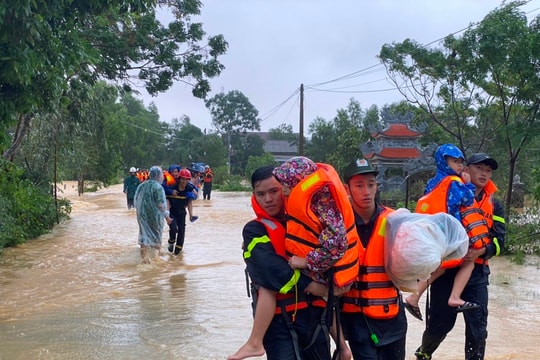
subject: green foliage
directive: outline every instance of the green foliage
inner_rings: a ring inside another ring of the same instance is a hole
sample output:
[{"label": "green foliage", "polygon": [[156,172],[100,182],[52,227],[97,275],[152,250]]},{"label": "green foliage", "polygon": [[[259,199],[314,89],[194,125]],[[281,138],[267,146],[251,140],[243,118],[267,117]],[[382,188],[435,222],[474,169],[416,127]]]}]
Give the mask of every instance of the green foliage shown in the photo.
[{"label": "green foliage", "polygon": [[220,191],[226,191],[230,192],[239,191],[249,191],[252,189],[251,188],[245,185],[245,182],[241,176],[237,175],[231,175],[227,177],[223,183],[219,188]]},{"label": "green foliage", "polygon": [[101,82],[91,86],[81,84],[71,87],[66,93],[66,97],[70,99],[67,105],[57,109],[54,113],[36,115],[33,120],[33,125],[29,130],[26,141],[21,147],[20,154],[12,160],[16,163],[21,164],[29,174],[39,174],[32,179],[43,179],[49,182],[60,181],[67,178],[72,179],[89,178],[99,180],[108,185],[115,181],[122,163],[122,149],[126,141],[125,110],[121,104],[117,103],[118,94],[115,88]]},{"label": "green foliage", "polygon": [[258,114],[258,110],[254,107],[246,96],[241,92],[237,90],[233,90],[226,94],[222,92],[209,99],[205,103],[211,114],[212,118],[212,124],[217,130],[218,134],[236,134],[250,130],[260,130],[260,119],[257,118]]},{"label": "green foliage", "polygon": [[203,138],[203,132],[197,127],[191,124],[189,117],[184,116],[180,119],[175,119],[174,118],[169,131],[170,141],[167,146],[168,152],[164,160],[166,164],[180,164],[189,166],[190,162],[200,162],[199,159],[204,159],[203,148],[201,145]]},{"label": "green foliage", "polygon": [[213,186],[217,189],[219,189],[221,185],[225,184],[226,181],[229,177],[228,170],[228,166],[226,165],[216,167],[212,167],[212,169],[214,173]]},{"label": "green foliage", "polygon": [[514,212],[510,215],[511,220],[509,224],[507,222],[507,232],[505,248],[505,253],[513,254],[519,257],[521,256],[534,254],[540,256],[540,233],[538,229],[540,228],[540,215],[537,206],[527,208],[524,212],[518,213]]},{"label": "green foliage", "polygon": [[[192,21],[192,17],[200,14],[201,2],[197,0],[162,1],[146,0],[113,0],[36,2],[27,0],[5,0],[0,3],[0,47],[2,51],[0,67],[0,128],[4,139],[4,131],[13,124],[18,123],[11,147],[3,156],[11,160],[19,149],[32,117],[36,114],[47,116],[70,101],[66,93],[76,83],[91,85],[101,78],[117,84],[120,88],[129,90],[134,82],[143,86],[152,95],[168,90],[176,80],[192,84],[194,97],[205,98],[210,89],[208,79],[219,75],[224,68],[217,58],[226,52],[228,45],[221,35],[206,37],[201,24]],[[156,14],[159,5],[160,14],[170,15],[172,19],[165,27]]]},{"label": "green foliage", "polygon": [[269,130],[268,139],[271,140],[286,140],[290,142],[296,142],[297,140],[297,136],[293,133],[293,129],[291,124],[287,124],[283,123],[276,128],[270,128]]},{"label": "green foliage", "polygon": [[216,134],[213,133],[205,135],[200,139],[194,141],[195,146],[199,146],[202,151],[202,162],[210,165],[212,169],[227,163],[227,151],[223,139]]},{"label": "green foliage", "polygon": [[[232,157],[234,153],[238,154],[242,152],[243,143],[237,141],[233,142],[233,136],[239,134],[247,132],[249,130],[260,130],[260,119],[257,118],[258,114],[258,110],[254,107],[246,96],[237,89],[226,94],[222,92],[207,100],[205,103],[211,114],[212,120],[212,124],[217,131],[217,133],[223,137],[225,145],[228,150],[227,161],[232,167]],[[236,160],[237,166],[243,169],[243,166],[238,166],[238,159]]]},{"label": "green foliage", "polygon": [[54,224],[67,217],[71,209],[68,200],[59,200],[56,205],[54,199],[50,194],[50,189],[48,185],[42,186],[37,186],[26,178],[22,169],[9,162],[0,159],[0,248],[18,245],[29,239],[33,239],[51,230]]},{"label": "green foliage", "polygon": [[148,168],[153,165],[162,165],[167,167],[171,164],[161,164],[166,160],[169,153],[167,146],[167,140],[172,136],[166,132],[171,128],[159,121],[159,115],[155,106],[150,106],[147,110],[141,100],[129,93],[123,95],[120,103],[124,106],[125,114],[119,118],[125,130],[125,141],[122,145],[121,152],[121,157],[123,160],[122,167],[127,170],[132,166],[139,168]]},{"label": "green foliage", "polygon": [[250,182],[251,176],[256,169],[263,166],[267,166],[271,165],[276,166],[279,164],[274,160],[274,156],[270,153],[266,152],[264,154],[257,156],[250,156],[248,159],[245,172],[245,178]]},{"label": "green foliage", "polygon": [[261,156],[264,152],[264,141],[260,136],[248,133],[246,134],[236,134],[231,137],[231,146],[232,150],[230,161],[231,173],[233,174],[244,175],[246,166],[248,162],[249,157],[254,156]]},{"label": "green foliage", "polygon": [[361,156],[360,144],[369,140],[369,128],[379,123],[379,119],[377,107],[375,105],[366,111],[362,109],[359,103],[353,99],[351,99],[346,109],[339,109],[336,116],[331,122],[319,117],[314,120],[310,125],[308,130],[311,136],[311,140],[306,146],[306,155],[315,161],[333,164],[338,172],[345,168],[351,161]]},{"label": "green foliage", "polygon": [[450,35],[443,40],[438,48],[423,46],[413,40],[407,39],[400,43],[384,44],[379,55],[390,77],[406,100],[426,113],[434,124],[468,155],[481,151],[488,152],[497,157],[507,172],[504,176],[505,192],[505,210],[508,215],[511,203],[512,182],[516,169],[520,168],[519,161],[520,157],[540,134],[538,90],[540,86],[540,74],[537,69],[540,58],[540,16],[528,23],[527,15],[519,9],[525,1],[505,2],[498,8],[491,12],[475,27],[468,28],[460,38]]}]

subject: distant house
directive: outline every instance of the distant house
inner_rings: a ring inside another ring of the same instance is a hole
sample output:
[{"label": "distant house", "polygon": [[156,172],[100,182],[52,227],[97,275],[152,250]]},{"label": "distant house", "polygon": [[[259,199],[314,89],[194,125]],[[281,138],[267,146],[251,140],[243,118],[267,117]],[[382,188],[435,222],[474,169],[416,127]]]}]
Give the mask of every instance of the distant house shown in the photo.
[{"label": "distant house", "polygon": [[[294,156],[298,156],[298,143],[291,144],[288,140],[270,140],[268,139],[270,132],[254,132],[250,134],[259,135],[264,141],[264,151],[271,153],[274,157],[275,161],[279,162],[283,162]],[[297,136],[299,134],[294,134]]]}]

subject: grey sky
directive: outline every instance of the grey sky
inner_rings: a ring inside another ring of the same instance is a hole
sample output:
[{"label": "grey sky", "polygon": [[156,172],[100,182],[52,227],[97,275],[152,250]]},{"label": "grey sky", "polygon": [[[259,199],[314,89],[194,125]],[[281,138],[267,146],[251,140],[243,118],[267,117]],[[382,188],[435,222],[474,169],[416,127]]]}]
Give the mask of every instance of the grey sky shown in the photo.
[{"label": "grey sky", "polygon": [[[229,45],[228,53],[220,59],[226,68],[219,77],[211,80],[212,90],[210,97],[221,91],[240,90],[259,111],[263,132],[285,123],[290,124],[298,131],[299,95],[295,92],[302,82],[306,88],[304,99],[304,116],[306,127],[318,115],[330,121],[339,109],[345,108],[351,98],[357,99],[365,110],[374,104],[379,106],[401,100],[399,93],[392,89],[392,85],[386,78],[386,72],[376,57],[384,43],[400,42],[409,37],[422,44],[427,44],[482,20],[487,14],[502,3],[498,0],[333,0],[203,0],[200,21],[208,35],[223,34]],[[146,106],[152,101],[156,104],[162,121],[167,121],[187,115],[195,126],[211,131],[211,117],[202,100],[192,97],[189,86],[178,82],[167,92],[155,97],[141,96]],[[535,17],[539,12],[540,0],[533,0],[521,8]],[[355,75],[320,86],[308,87],[351,75]]]}]

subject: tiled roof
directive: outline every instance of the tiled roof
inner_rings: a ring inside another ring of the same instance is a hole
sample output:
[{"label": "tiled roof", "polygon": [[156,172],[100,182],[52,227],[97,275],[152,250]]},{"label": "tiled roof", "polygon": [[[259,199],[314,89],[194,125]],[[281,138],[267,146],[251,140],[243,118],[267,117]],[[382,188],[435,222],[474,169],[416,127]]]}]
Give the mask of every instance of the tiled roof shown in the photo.
[{"label": "tiled roof", "polygon": [[389,137],[418,137],[422,135],[422,133],[412,130],[405,124],[390,124],[390,126],[386,129],[372,134],[372,136],[376,138],[382,135]]},{"label": "tiled roof", "polygon": [[264,150],[273,154],[287,154],[296,155],[298,151],[298,145],[290,145],[287,140],[267,140],[264,144]]},{"label": "tiled roof", "polygon": [[375,157],[383,158],[388,159],[410,159],[419,158],[423,156],[419,149],[411,148],[385,148],[379,153],[375,153],[363,154],[367,159],[371,159]]}]

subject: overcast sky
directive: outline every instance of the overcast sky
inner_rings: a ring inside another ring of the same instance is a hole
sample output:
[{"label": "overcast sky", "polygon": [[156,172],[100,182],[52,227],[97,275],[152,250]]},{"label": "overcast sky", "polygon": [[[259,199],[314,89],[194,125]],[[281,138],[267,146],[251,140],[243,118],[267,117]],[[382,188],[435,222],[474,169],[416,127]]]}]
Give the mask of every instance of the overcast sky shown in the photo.
[{"label": "overcast sky", "polygon": [[[427,44],[464,29],[471,24],[481,21],[488,13],[501,5],[501,0],[220,0],[204,0],[199,20],[208,35],[223,34],[229,45],[227,54],[219,59],[226,67],[220,76],[211,80],[212,91],[209,97],[221,92],[240,90],[258,110],[263,132],[284,123],[291,124],[298,131],[299,113],[299,86],[304,83],[304,115],[306,134],[308,125],[317,115],[330,120],[354,98],[365,110],[374,104],[380,106],[402,100],[400,95],[386,78],[386,71],[376,57],[384,44],[412,39],[422,44]],[[152,101],[157,105],[161,121],[168,122],[185,114],[190,117],[192,124],[202,129],[212,130],[210,114],[203,101],[192,96],[190,87],[178,82],[170,90],[155,97],[141,95],[146,107]],[[539,14],[540,0],[533,0],[521,8],[531,16]]]}]

